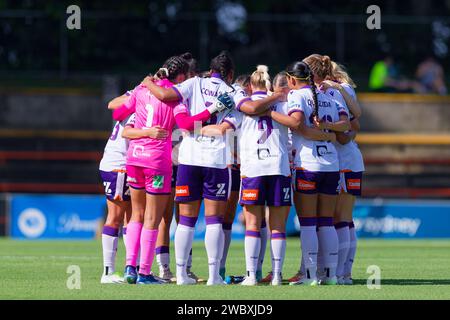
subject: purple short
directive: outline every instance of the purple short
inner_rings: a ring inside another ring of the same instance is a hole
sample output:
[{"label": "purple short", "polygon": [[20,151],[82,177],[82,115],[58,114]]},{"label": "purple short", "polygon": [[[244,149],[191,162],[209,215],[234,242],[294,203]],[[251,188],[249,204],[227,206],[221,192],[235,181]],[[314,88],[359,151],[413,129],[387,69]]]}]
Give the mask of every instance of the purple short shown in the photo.
[{"label": "purple short", "polygon": [[354,196],[361,196],[362,190],[362,178],[363,172],[341,171],[340,176],[340,187],[341,192],[344,192],[350,194]]},{"label": "purple short", "polygon": [[125,170],[114,171],[108,172],[100,170],[100,176],[102,180],[105,191],[106,198],[112,201],[115,200],[126,201],[130,201],[130,193],[129,186],[127,182],[127,175]]},{"label": "purple short", "polygon": [[330,195],[338,195],[340,177],[339,172],[315,172],[304,170],[296,170],[295,179],[295,190],[300,193],[307,194],[316,194],[318,193]]},{"label": "purple short", "polygon": [[231,185],[231,191],[236,192],[237,192],[240,190],[241,178],[240,173],[240,169],[238,168],[232,167],[231,170],[231,180],[232,178]]},{"label": "purple short", "polygon": [[242,185],[240,199],[240,205],[258,205],[279,206],[291,206],[291,176],[273,175],[275,176],[246,177],[242,179]]},{"label": "purple short", "polygon": [[184,165],[180,164],[178,167],[176,186],[176,194],[175,201],[180,202],[187,202],[199,200],[203,198],[219,201],[227,201],[229,196],[231,183],[231,169],[227,168],[223,169],[202,167],[198,166]]}]

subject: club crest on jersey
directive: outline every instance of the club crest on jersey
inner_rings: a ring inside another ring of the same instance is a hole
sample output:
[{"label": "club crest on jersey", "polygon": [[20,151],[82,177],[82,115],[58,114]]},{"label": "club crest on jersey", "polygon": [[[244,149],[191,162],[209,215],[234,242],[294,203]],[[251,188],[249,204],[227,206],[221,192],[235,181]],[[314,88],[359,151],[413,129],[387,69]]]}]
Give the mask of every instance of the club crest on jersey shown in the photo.
[{"label": "club crest on jersey", "polygon": [[258,199],[259,191],[258,189],[246,189],[242,191],[242,200],[247,201],[255,201]]},{"label": "club crest on jersey", "polygon": [[359,179],[348,179],[347,182],[347,189],[350,190],[359,190],[361,187],[361,180]]},{"label": "club crest on jersey", "polygon": [[190,195],[189,188],[189,186],[185,185],[187,186],[176,186],[176,196],[180,196],[185,197]]},{"label": "club crest on jersey", "polygon": [[304,180],[302,179],[297,179],[297,186],[299,190],[309,191],[317,189],[316,188],[316,182]]}]

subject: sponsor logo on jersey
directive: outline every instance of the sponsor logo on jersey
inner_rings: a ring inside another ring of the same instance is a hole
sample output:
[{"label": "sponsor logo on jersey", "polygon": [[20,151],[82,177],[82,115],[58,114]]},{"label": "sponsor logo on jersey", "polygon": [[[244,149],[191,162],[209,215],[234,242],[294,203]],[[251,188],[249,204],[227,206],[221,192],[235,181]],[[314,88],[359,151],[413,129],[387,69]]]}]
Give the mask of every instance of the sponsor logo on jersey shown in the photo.
[{"label": "sponsor logo on jersey", "polygon": [[137,183],[137,182],[136,178],[129,176],[127,178],[127,182],[136,183]]},{"label": "sponsor logo on jersey", "polygon": [[189,196],[190,194],[189,190],[189,186],[185,185],[187,186],[176,186],[176,196]]},{"label": "sponsor logo on jersey", "polygon": [[299,190],[304,190],[306,191],[311,190],[315,190],[316,188],[316,182],[304,180],[302,179],[297,179],[297,186]]},{"label": "sponsor logo on jersey", "polygon": [[242,193],[242,200],[247,201],[255,201],[258,199],[259,191],[258,189],[244,189]]},{"label": "sponsor logo on jersey", "polygon": [[361,180],[359,179],[348,179],[347,182],[347,189],[350,190],[359,190],[361,187]]},{"label": "sponsor logo on jersey", "polygon": [[158,189],[162,189],[164,185],[164,176],[160,175],[155,175],[153,178],[153,188]]}]

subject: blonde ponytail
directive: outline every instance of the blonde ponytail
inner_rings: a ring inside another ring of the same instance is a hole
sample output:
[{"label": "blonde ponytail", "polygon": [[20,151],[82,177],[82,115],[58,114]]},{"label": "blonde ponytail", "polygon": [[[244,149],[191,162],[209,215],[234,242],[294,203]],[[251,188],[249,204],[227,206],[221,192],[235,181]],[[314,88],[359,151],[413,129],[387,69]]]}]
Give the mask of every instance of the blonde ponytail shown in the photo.
[{"label": "blonde ponytail", "polygon": [[258,65],[256,71],[253,72],[250,78],[250,82],[253,87],[257,89],[261,89],[265,88],[268,91],[272,90],[271,89],[271,82],[269,72],[268,74],[269,68],[265,65]]}]

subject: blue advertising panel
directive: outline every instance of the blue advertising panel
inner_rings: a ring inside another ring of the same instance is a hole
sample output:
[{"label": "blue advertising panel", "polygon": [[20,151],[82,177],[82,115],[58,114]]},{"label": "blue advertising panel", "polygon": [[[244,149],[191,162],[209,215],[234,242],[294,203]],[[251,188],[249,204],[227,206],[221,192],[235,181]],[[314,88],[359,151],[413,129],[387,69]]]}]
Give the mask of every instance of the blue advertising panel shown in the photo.
[{"label": "blue advertising panel", "polygon": [[106,204],[104,196],[82,195],[11,195],[10,206],[10,233],[11,237],[21,239],[59,239],[63,238],[80,239],[93,239],[98,228],[103,219]]},{"label": "blue advertising panel", "polygon": [[360,237],[373,238],[450,238],[450,201],[402,200],[375,200],[371,201],[361,201],[355,206],[354,215],[355,226]]},{"label": "blue advertising panel", "polygon": [[[63,238],[80,239],[93,239],[103,220],[106,208],[105,199],[103,195],[36,195],[20,194],[10,196],[10,234],[13,238],[24,239],[59,239]],[[450,201],[402,200],[359,200],[355,206],[354,215],[355,226],[359,237],[366,238],[450,238]],[[233,225],[232,235],[234,239],[243,239],[245,235],[245,230],[242,217],[242,209],[239,205]],[[288,219],[286,232],[288,236],[297,236],[300,230],[294,207],[292,207]],[[204,213],[204,207],[202,204],[200,214],[196,227],[195,240],[203,240],[206,228]],[[173,239],[176,227],[175,219],[173,219],[170,232]]]}]

